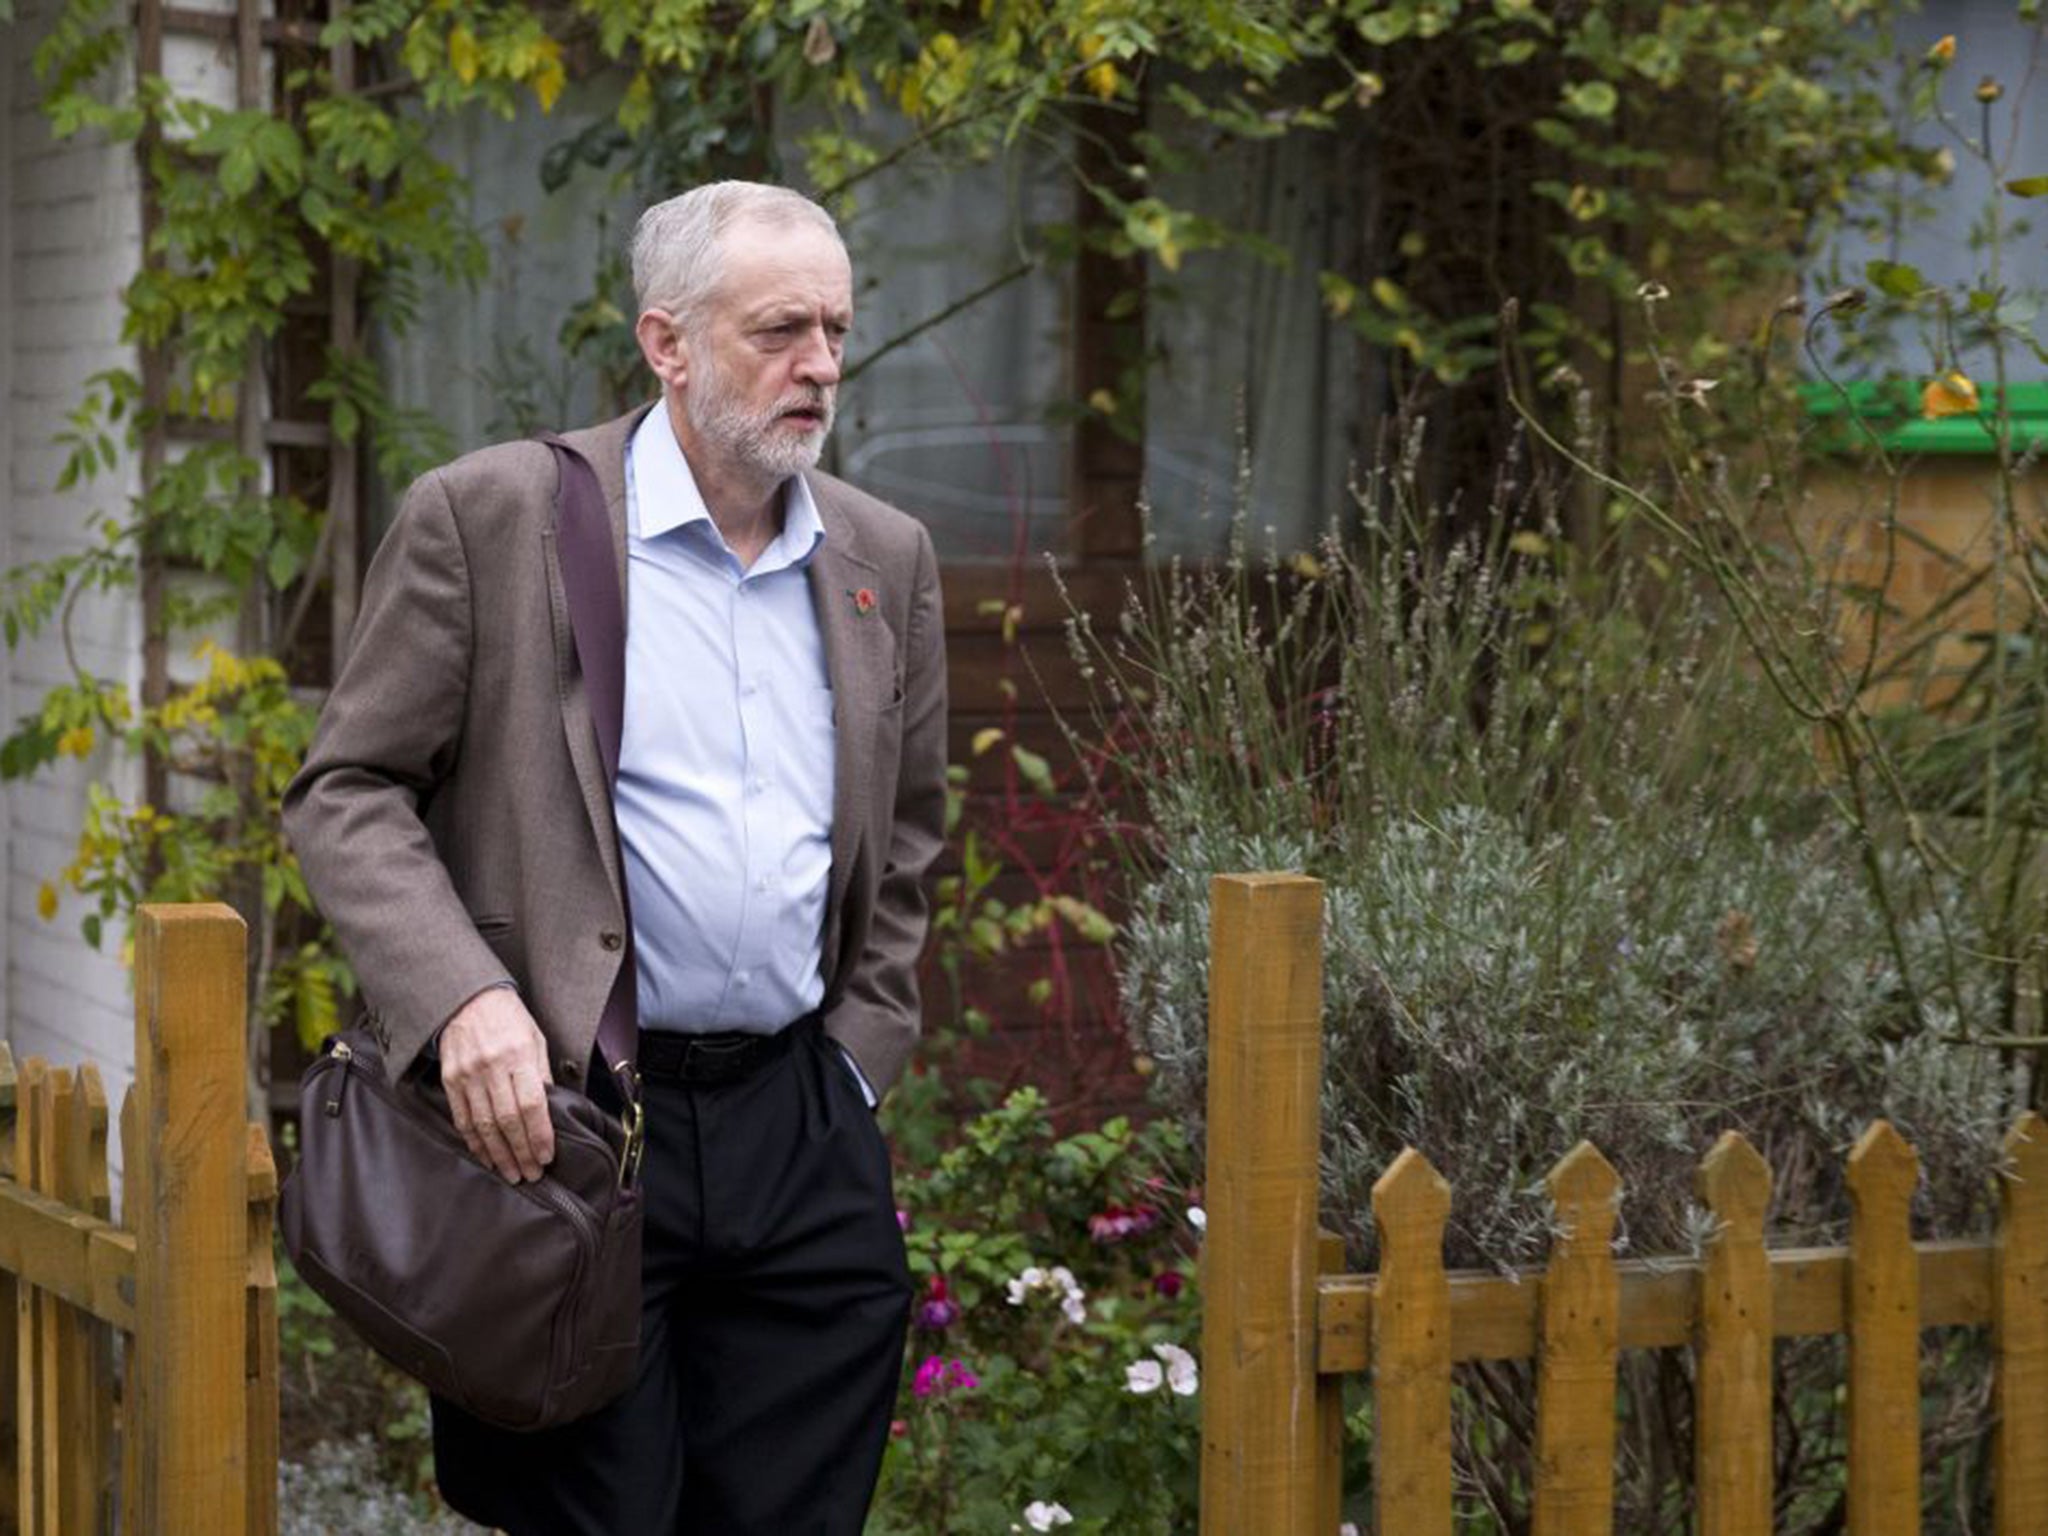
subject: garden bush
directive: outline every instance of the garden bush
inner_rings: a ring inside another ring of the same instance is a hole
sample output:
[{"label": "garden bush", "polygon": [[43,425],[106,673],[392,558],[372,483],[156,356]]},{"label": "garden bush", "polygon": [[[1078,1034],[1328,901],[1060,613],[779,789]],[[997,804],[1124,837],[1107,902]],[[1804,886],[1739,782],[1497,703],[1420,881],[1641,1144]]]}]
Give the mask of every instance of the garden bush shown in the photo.
[{"label": "garden bush", "polygon": [[[1405,1145],[1419,1147],[1453,1184],[1448,1261],[1503,1269],[1540,1261],[1549,1237],[1542,1176],[1582,1136],[1602,1147],[1626,1182],[1617,1247],[1641,1255],[1694,1252],[1708,1228],[1692,1192],[1696,1162],[1722,1129],[1742,1130],[1766,1155],[1776,1180],[1771,1236],[1783,1244],[1827,1239],[1847,1224],[1842,1158],[1869,1119],[1888,1115],[1923,1154],[1916,1223],[1956,1236],[1981,1224],[2018,1081],[1996,1053],[1951,1043],[1997,988],[1990,964],[1954,971],[1941,934],[1960,925],[1967,892],[1916,877],[1914,906],[1880,913],[1866,862],[1901,863],[1906,829],[1871,821],[1869,847],[1833,813],[1810,729],[1763,686],[1749,648],[1705,586],[1618,520],[1591,551],[1561,533],[1570,484],[1544,485],[1510,461],[1483,516],[1418,500],[1414,443],[1358,487],[1355,515],[1311,554],[1261,554],[1246,527],[1221,567],[1159,570],[1106,633],[1076,614],[1071,643],[1095,691],[1095,718],[1072,731],[1129,866],[1131,909],[1118,946],[1133,1043],[1154,1062],[1161,1106],[1199,1132],[1204,1096],[1209,879],[1218,872],[1295,868],[1326,882],[1323,1220],[1344,1233],[1356,1265],[1373,1262],[1370,1185]],[[1671,1356],[1626,1371],[1621,1529],[1655,1531],[1684,1511],[1685,1361]],[[1515,1530],[1526,1511],[1527,1374],[1506,1369],[1465,1373],[1465,1492],[1475,1529]],[[1791,1444],[1779,1464],[1785,1510],[1820,1509],[1791,1528],[1824,1528],[1839,1470],[1838,1361],[1788,1348],[1779,1354]],[[1957,984],[1917,996],[1902,984],[1898,955]],[[1934,1398],[1938,1416],[1982,1383],[1962,1370]]]}]

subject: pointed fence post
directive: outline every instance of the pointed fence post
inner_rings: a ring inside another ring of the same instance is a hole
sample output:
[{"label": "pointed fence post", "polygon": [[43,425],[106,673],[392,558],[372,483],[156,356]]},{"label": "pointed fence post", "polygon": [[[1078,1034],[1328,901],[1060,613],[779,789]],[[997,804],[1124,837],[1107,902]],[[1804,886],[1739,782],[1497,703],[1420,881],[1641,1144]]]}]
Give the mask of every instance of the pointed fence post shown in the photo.
[{"label": "pointed fence post", "polygon": [[1920,1529],[1919,1262],[1911,1240],[1908,1208],[1920,1174],[1917,1154],[1886,1120],[1877,1120],[1860,1137],[1848,1159],[1847,1181],[1852,1203],[1847,1308],[1849,1335],[1849,1450],[1847,1504],[1849,1536],[1917,1536]]},{"label": "pointed fence post", "polygon": [[2031,1111],[2018,1119],[2003,1141],[2006,1164],[2001,1182],[2001,1216],[1996,1243],[1993,1280],[1995,1536],[2037,1536],[2048,1529],[2048,1124]]},{"label": "pointed fence post", "polygon": [[1699,1167],[1699,1188],[1718,1224],[1709,1242],[1701,1285],[1696,1389],[1698,1536],[1770,1536],[1772,1525],[1772,1285],[1762,1228],[1772,1186],[1768,1166],[1745,1137],[1725,1131]]},{"label": "pointed fence post", "polygon": [[1206,1230],[1202,1259],[1203,1331],[1201,1531],[1207,1536],[1311,1536],[1317,1519],[1319,1431],[1316,1364],[1316,1288],[1322,972],[1320,883],[1294,874],[1219,875],[1212,883]]},{"label": "pointed fence post", "polygon": [[1442,1256],[1443,1229],[1450,1207],[1450,1187],[1420,1152],[1406,1148],[1374,1185],[1371,1197],[1380,1239],[1380,1267],[1373,1326],[1374,1457],[1375,1531],[1412,1536],[1451,1536],[1453,1521],[1450,1377],[1451,1355],[1449,1286]]},{"label": "pointed fence post", "polygon": [[1611,1250],[1622,1182],[1613,1168],[1592,1143],[1583,1140],[1551,1172],[1547,1181],[1559,1226],[1542,1284],[1539,1350],[1538,1419],[1534,1536],[1609,1536],[1613,1527],[1616,1382],[1618,1352],[1620,1285]]},{"label": "pointed fence post", "polygon": [[137,1327],[129,1380],[148,1409],[136,1458],[134,1528],[158,1536],[245,1536],[248,1512],[247,1337],[248,1148],[245,1115],[245,928],[240,918],[225,905],[143,906],[136,928],[137,1121],[141,1139],[126,1150],[131,1171],[139,1157],[148,1166],[139,1210],[131,1221],[137,1242]]}]

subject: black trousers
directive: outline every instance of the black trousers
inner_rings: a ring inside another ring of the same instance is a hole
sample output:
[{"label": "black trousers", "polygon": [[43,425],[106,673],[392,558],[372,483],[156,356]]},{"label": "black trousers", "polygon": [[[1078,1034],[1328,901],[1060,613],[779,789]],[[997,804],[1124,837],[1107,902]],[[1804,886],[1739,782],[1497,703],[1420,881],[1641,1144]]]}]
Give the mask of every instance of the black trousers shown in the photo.
[{"label": "black trousers", "polygon": [[447,1503],[466,1516],[518,1536],[859,1536],[873,1492],[900,1374],[911,1290],[884,1140],[839,1049],[809,1024],[785,1054],[738,1082],[712,1086],[648,1083],[642,1329],[638,1380],[623,1398],[581,1421],[528,1435],[498,1430],[437,1399],[432,1406],[437,1477]]}]

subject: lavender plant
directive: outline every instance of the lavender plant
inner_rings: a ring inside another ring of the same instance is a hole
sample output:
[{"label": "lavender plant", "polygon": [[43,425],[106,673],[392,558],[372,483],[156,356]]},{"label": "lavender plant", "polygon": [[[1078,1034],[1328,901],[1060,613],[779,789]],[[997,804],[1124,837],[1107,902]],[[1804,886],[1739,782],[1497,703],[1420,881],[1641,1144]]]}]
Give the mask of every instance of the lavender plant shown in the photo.
[{"label": "lavender plant", "polygon": [[[1692,1193],[1696,1160],[1723,1128],[1743,1130],[1773,1164],[1775,1241],[1821,1241],[1847,1219],[1841,1159],[1868,1120],[1888,1115],[1923,1153],[1917,1220],[1954,1234],[1979,1221],[2017,1081],[1994,1055],[1951,1045],[1963,1017],[1996,1001],[1997,967],[1962,963],[1957,987],[1931,996],[1906,986],[1901,964],[1933,967],[1969,896],[1961,884],[1917,881],[1918,901],[1887,914],[1873,902],[1866,870],[1918,867],[1902,841],[1871,843],[1830,812],[1830,786],[1802,721],[1770,690],[1712,586],[1615,522],[1606,543],[1587,551],[1561,533],[1563,496],[1508,462],[1482,518],[1420,500],[1413,442],[1358,487],[1354,527],[1305,555],[1258,554],[1248,529],[1221,568],[1159,570],[1107,634],[1077,614],[1070,639],[1095,693],[1095,719],[1073,732],[1104,801],[1131,807],[1109,826],[1126,859],[1131,907],[1119,941],[1124,1007],[1167,1109],[1199,1129],[1205,1085],[1207,883],[1219,871],[1299,868],[1326,882],[1323,1220],[1344,1232],[1358,1266],[1373,1263],[1369,1187],[1403,1146],[1420,1147],[1453,1183],[1449,1262],[1507,1268],[1541,1261],[1549,1236],[1541,1178],[1581,1136],[1598,1144],[1625,1178],[1619,1247],[1643,1255],[1691,1252],[1706,1230]],[[1622,1529],[1682,1529],[1689,1396],[1682,1357],[1627,1367]],[[1492,1367],[1468,1381],[1466,1499],[1474,1530],[1517,1530],[1526,1511],[1527,1381]],[[1798,1432],[1779,1472],[1793,1529],[1825,1529],[1840,1463],[1830,1457],[1840,1362],[1787,1349],[1781,1375]],[[1962,1370],[1935,1397],[1968,1398],[1976,1378]]]}]

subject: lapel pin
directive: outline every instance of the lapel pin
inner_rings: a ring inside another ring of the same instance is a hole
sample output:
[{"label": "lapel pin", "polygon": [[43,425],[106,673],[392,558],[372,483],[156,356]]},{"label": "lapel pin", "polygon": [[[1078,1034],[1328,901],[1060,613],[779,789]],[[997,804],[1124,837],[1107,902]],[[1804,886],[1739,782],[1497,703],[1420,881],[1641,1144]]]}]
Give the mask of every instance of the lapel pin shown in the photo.
[{"label": "lapel pin", "polygon": [[876,593],[870,588],[865,587],[849,592],[856,612],[863,617],[870,615],[875,611],[878,604]]}]

